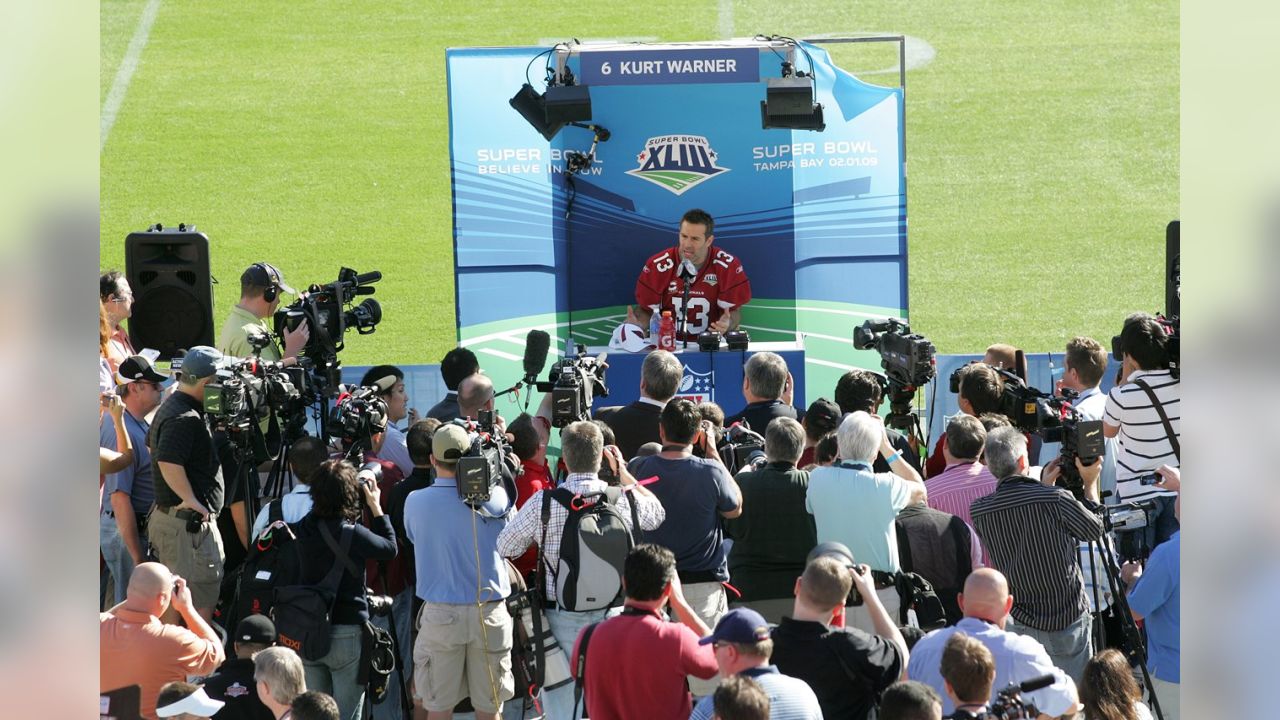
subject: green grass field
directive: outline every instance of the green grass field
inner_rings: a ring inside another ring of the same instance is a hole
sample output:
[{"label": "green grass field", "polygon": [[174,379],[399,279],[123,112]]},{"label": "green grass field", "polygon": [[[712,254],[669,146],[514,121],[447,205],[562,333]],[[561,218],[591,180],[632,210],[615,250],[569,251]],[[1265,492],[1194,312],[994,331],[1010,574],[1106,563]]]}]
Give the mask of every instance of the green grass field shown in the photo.
[{"label": "green grass field", "polygon": [[[124,269],[123,237],[152,223],[194,223],[212,239],[217,322],[234,302],[241,270],[258,259],[276,263],[294,286],[333,281],[340,265],[384,271],[377,295],[386,316],[376,335],[352,340],[342,358],[348,364],[436,362],[455,341],[444,51],[448,47],[540,44],[549,39],[647,38],[679,42],[774,32],[798,37],[892,32],[921,39],[937,52],[932,61],[907,73],[908,202],[912,325],[945,353],[978,352],[997,339],[1038,351],[1059,350],[1074,333],[1108,339],[1131,310],[1158,310],[1163,300],[1163,225],[1178,215],[1178,5],[1170,0],[1074,3],[816,2],[796,4],[659,0],[634,6],[496,0],[477,4],[389,1],[373,4],[309,1],[211,4],[163,1],[101,156],[101,265]],[[106,0],[101,7],[101,94],[105,100],[146,4],[144,0]],[[893,46],[828,46],[837,64],[855,73],[887,69],[897,61]],[[896,72],[863,75],[869,82],[896,83]]]}]

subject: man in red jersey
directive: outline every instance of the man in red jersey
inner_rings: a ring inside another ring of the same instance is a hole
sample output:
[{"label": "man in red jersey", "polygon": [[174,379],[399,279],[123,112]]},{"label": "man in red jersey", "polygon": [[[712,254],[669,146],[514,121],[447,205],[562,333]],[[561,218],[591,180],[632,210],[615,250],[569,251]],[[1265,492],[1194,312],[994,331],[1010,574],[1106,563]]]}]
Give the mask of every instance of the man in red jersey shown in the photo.
[{"label": "man in red jersey", "polygon": [[[691,209],[681,219],[678,246],[661,251],[647,260],[636,284],[637,307],[630,311],[628,321],[648,329],[653,314],[670,309],[677,331],[677,339],[696,339],[703,331],[712,330],[722,333],[737,328],[741,318],[741,307],[751,300],[751,292],[749,280],[739,260],[723,250],[713,246],[714,221],[710,215],[701,209]],[[685,300],[686,283],[688,287],[688,306],[682,335],[681,313]]]}]

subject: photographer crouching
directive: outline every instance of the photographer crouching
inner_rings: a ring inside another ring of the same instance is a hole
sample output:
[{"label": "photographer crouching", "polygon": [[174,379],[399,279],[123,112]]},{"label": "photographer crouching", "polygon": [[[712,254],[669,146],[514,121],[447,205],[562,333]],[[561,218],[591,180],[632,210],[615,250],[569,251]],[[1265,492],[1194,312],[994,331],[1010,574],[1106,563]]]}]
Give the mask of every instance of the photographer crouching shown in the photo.
[{"label": "photographer crouching", "polygon": [[[397,547],[390,518],[383,513],[378,485],[370,479],[358,479],[356,467],[344,460],[327,460],[309,479],[313,510],[295,527],[303,564],[299,576],[299,585],[317,586],[332,582],[333,572],[339,573],[331,606],[327,652],[310,658],[305,645],[298,652],[303,657],[307,689],[323,691],[335,697],[344,719],[361,720],[365,689],[358,679],[363,641],[363,627],[369,620],[369,607],[366,599],[365,564],[367,560],[389,560],[395,556]],[[308,621],[289,612],[292,608],[282,608],[278,590],[275,614],[281,644],[288,645],[294,626]],[[369,528],[358,523],[366,506],[370,515]]]}]

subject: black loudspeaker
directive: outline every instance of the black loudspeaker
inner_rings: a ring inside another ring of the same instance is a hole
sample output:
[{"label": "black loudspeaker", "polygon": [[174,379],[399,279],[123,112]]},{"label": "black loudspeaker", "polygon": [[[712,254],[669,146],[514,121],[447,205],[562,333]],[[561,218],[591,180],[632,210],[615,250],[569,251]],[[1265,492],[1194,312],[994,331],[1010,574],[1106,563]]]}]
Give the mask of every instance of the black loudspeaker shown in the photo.
[{"label": "black loudspeaker", "polygon": [[1180,220],[1174,220],[1167,225],[1166,232],[1166,258],[1165,299],[1164,312],[1167,317],[1179,317],[1180,311]]},{"label": "black loudspeaker", "polygon": [[125,244],[127,277],[134,294],[134,303],[129,328],[132,343],[136,349],[151,348],[159,351],[161,359],[171,360],[178,350],[200,345],[214,346],[213,298],[208,237],[191,226],[181,225],[176,229],[156,224],[147,230],[128,234]]}]

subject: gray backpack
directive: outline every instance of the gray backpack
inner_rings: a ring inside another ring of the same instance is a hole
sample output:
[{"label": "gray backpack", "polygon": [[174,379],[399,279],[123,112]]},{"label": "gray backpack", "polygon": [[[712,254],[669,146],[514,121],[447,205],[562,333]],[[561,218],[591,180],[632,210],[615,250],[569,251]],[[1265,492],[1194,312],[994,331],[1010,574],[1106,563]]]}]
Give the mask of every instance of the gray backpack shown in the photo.
[{"label": "gray backpack", "polygon": [[[633,530],[628,528],[617,505],[622,491],[617,487],[609,487],[603,492],[579,495],[563,488],[543,493],[541,513],[542,525],[542,540],[539,546],[538,590],[545,588],[544,572],[549,570],[552,574],[558,605],[563,610],[577,612],[605,609],[621,604],[623,596],[622,578],[626,557],[637,543],[635,532],[639,532],[639,521],[634,498],[630,502]],[[553,500],[563,506],[568,513],[560,543],[560,557],[557,566],[551,568],[543,553]]]}]

